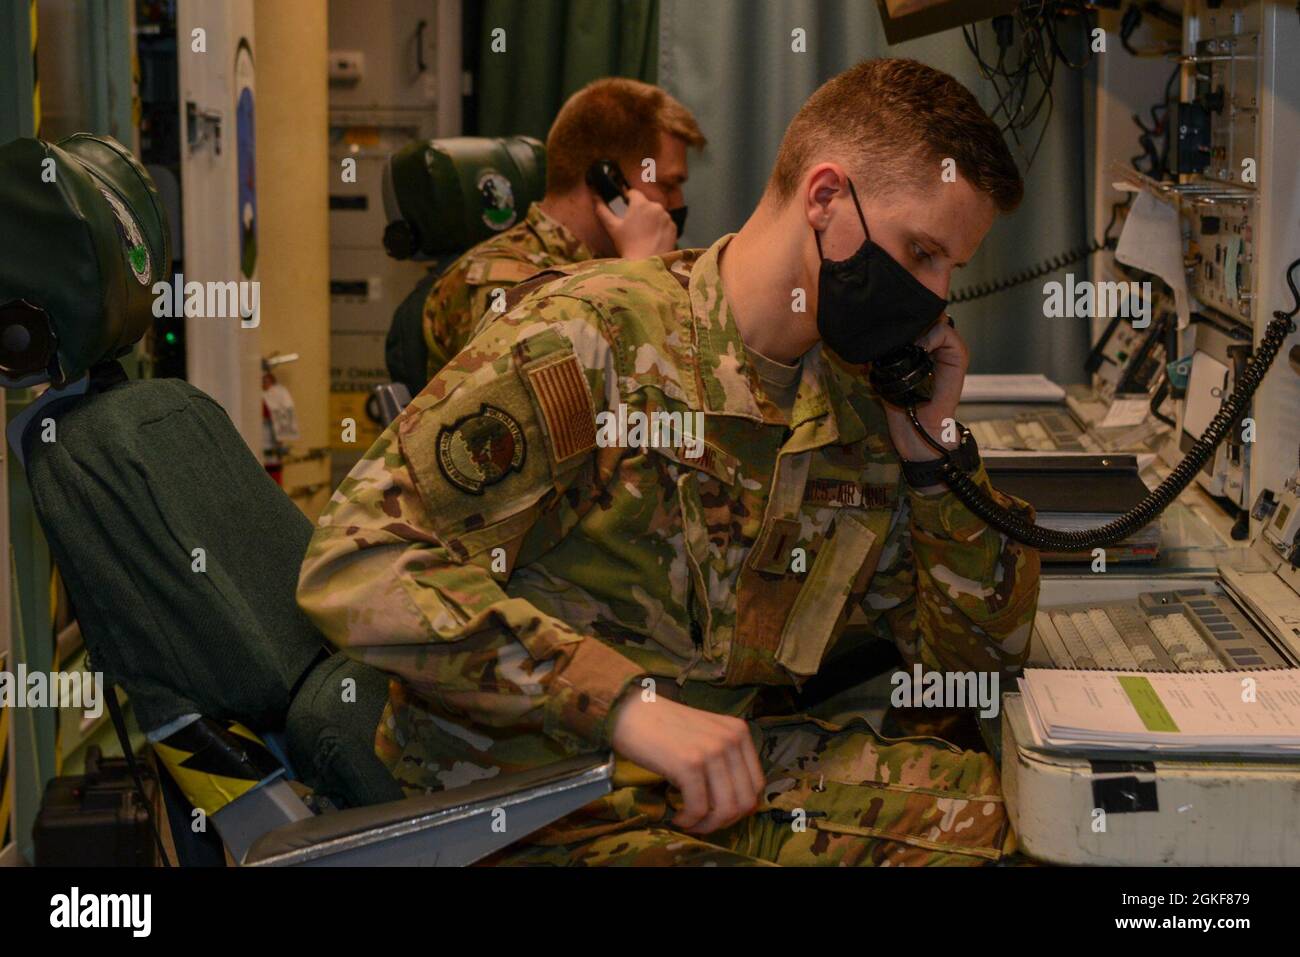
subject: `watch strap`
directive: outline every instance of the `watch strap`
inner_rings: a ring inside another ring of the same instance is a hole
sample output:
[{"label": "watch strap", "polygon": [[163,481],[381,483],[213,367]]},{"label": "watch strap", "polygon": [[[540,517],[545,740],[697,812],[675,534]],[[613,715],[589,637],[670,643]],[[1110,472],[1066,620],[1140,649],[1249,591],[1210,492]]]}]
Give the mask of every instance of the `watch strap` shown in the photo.
[{"label": "watch strap", "polygon": [[923,488],[942,484],[942,474],[945,461],[950,463],[960,470],[969,473],[975,471],[980,463],[978,447],[973,435],[963,424],[957,423],[961,436],[958,448],[950,451],[947,459],[941,458],[919,462],[901,461],[904,478],[912,488]]}]

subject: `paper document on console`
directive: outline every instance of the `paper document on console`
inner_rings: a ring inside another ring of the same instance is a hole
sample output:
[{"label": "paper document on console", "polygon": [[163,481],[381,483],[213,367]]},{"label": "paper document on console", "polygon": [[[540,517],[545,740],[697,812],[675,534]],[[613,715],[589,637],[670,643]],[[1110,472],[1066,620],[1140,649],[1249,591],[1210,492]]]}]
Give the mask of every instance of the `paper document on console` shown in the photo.
[{"label": "paper document on console", "polygon": [[1102,421],[1098,423],[1098,428],[1128,428],[1143,424],[1150,418],[1150,398],[1144,395],[1136,398],[1124,396],[1116,396]]},{"label": "paper document on console", "polygon": [[961,402],[1063,402],[1066,397],[1065,389],[1041,374],[968,374],[964,381],[961,397]]},{"label": "paper document on console", "polygon": [[1116,259],[1120,262],[1157,275],[1171,287],[1174,293],[1179,330],[1186,328],[1190,321],[1190,309],[1183,258],[1183,244],[1178,211],[1174,206],[1157,199],[1149,193],[1143,191],[1137,193],[1122,230],[1115,253]]},{"label": "paper document on console", "polygon": [[1035,738],[1042,744],[1064,747],[1189,751],[1197,750],[1300,755],[1300,669],[1206,672],[1128,672],[1077,670],[1027,669],[1019,682]]}]

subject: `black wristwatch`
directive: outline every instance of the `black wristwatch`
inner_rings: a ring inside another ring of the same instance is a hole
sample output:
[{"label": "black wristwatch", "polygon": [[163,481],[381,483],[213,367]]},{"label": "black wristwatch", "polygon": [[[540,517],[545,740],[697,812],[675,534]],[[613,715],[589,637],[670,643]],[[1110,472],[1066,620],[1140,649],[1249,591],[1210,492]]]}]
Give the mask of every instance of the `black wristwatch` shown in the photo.
[{"label": "black wristwatch", "polygon": [[[904,478],[912,488],[924,488],[943,484],[941,475],[944,459],[937,458],[929,461],[915,462],[901,461]],[[960,442],[956,449],[950,451],[948,461],[961,471],[969,473],[975,471],[980,463],[980,455],[976,441],[970,430],[958,422]]]}]

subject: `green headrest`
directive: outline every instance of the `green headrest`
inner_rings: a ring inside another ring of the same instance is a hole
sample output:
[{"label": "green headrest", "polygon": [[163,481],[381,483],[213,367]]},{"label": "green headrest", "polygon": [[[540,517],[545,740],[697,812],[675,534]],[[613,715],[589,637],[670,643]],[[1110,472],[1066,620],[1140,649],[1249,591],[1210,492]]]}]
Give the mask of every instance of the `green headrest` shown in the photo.
[{"label": "green headrest", "polygon": [[385,207],[390,221],[384,233],[385,250],[396,259],[425,259],[461,252],[521,221],[531,203],[542,198],[545,191],[545,146],[527,135],[504,138],[461,137],[414,142],[392,154],[384,172]]},{"label": "green headrest", "polygon": [[[0,146],[0,230],[5,238],[6,254],[0,258],[0,384],[12,386],[50,379],[56,386],[78,379],[96,362],[125,354],[145,333],[153,320],[153,284],[167,277],[170,269],[170,242],[165,211],[149,175],[124,146],[111,138],[78,133],[55,144],[25,137]],[[41,371],[43,324],[54,338]]]}]

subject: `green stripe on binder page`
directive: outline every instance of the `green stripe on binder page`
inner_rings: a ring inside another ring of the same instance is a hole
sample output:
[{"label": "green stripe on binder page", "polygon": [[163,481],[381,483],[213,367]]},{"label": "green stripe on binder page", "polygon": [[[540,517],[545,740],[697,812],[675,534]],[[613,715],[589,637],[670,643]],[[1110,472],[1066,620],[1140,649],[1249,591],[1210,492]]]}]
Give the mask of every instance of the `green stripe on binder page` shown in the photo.
[{"label": "green stripe on binder page", "polygon": [[1148,679],[1140,676],[1118,676],[1117,679],[1147,730],[1155,732],[1169,732],[1176,733],[1180,730]]}]

